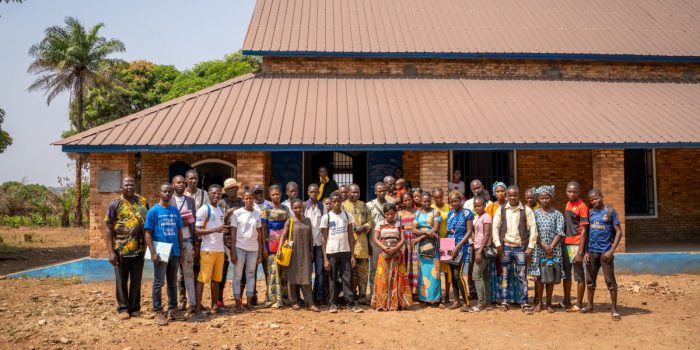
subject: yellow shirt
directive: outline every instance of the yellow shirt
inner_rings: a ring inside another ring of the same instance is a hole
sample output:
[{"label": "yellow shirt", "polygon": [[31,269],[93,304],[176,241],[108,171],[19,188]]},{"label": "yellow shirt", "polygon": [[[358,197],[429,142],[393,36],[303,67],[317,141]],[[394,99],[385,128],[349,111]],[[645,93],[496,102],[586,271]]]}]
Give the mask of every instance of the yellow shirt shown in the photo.
[{"label": "yellow shirt", "polygon": [[363,202],[358,200],[354,203],[348,200],[343,202],[342,207],[347,213],[353,216],[354,221],[353,228],[358,229],[362,227],[366,229],[365,233],[360,234],[354,233],[355,244],[354,253],[355,258],[364,259],[369,259],[369,250],[368,246],[369,240],[369,235],[374,234],[374,225],[372,216],[367,205]]},{"label": "yellow shirt", "polygon": [[444,203],[442,208],[438,208],[435,203],[431,205],[431,208],[436,209],[440,212],[442,220],[441,220],[439,228],[439,236],[440,238],[444,238],[448,236],[447,227],[447,217],[449,213],[450,209],[449,205],[445,203]]}]

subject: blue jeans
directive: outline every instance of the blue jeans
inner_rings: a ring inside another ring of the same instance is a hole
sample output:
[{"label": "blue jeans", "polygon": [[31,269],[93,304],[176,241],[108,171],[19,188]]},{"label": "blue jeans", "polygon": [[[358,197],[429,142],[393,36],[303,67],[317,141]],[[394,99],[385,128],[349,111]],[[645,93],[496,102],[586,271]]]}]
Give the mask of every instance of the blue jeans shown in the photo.
[{"label": "blue jeans", "polygon": [[257,264],[258,251],[246,251],[236,247],[236,252],[237,262],[234,266],[233,289],[234,298],[237,300],[241,299],[241,283],[244,273],[246,282],[245,289],[249,303],[255,292],[255,276]]},{"label": "blue jeans", "polygon": [[177,277],[179,266],[179,257],[170,255],[168,262],[160,261],[154,263],[154,277],[152,291],[153,310],[157,312],[162,311],[162,293],[161,293],[164,282],[167,281],[168,310],[177,310]]},{"label": "blue jeans", "polygon": [[502,279],[501,286],[501,296],[502,300],[508,300],[508,288],[514,288],[514,286],[509,286],[508,279],[509,272],[511,265],[511,261],[515,259],[515,263],[517,271],[517,276],[519,283],[519,298],[518,303],[521,305],[528,303],[528,284],[526,272],[526,268],[525,249],[522,247],[515,247],[503,246],[503,255],[501,259],[501,275]]},{"label": "blue jeans", "polygon": [[313,246],[313,258],[312,262],[315,276],[313,282],[313,295],[314,303],[325,303],[326,301],[325,285],[324,281],[326,278],[326,273],[324,269],[323,253],[322,246]]}]

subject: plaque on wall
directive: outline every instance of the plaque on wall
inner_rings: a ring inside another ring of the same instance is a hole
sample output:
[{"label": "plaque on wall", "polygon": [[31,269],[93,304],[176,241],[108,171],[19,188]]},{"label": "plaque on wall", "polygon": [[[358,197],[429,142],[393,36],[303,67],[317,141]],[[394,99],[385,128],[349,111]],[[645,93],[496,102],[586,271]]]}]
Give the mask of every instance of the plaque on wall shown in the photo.
[{"label": "plaque on wall", "polygon": [[120,192],[120,189],[122,177],[122,172],[117,170],[100,170],[98,173],[98,192]]}]

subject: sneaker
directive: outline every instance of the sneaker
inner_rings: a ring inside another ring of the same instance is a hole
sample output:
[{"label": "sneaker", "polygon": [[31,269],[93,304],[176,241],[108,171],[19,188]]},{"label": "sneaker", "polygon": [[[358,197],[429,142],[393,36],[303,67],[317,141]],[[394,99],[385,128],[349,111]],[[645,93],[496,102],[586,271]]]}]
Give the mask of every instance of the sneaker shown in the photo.
[{"label": "sneaker", "polygon": [[194,319],[197,322],[201,322],[205,320],[205,316],[203,312],[198,312],[200,313],[196,313]]},{"label": "sneaker", "polygon": [[253,305],[249,302],[247,302],[245,306],[245,307],[247,311],[251,311],[252,313],[253,309]]},{"label": "sneaker", "polygon": [[217,301],[216,304],[217,309],[225,309],[225,305],[224,305],[223,301]]},{"label": "sneaker", "polygon": [[138,318],[142,316],[142,313],[139,311],[133,311],[135,312],[131,312],[130,315],[132,317]]},{"label": "sneaker", "polygon": [[166,316],[163,312],[157,312],[154,318],[155,319],[155,323],[160,326],[163,326],[168,324],[168,320]]},{"label": "sneaker", "polygon": [[351,309],[353,313],[363,313],[364,311],[363,309],[358,306],[353,306]]},{"label": "sneaker", "polygon": [[130,318],[130,314],[127,312],[118,312],[118,319],[123,320],[128,320]]},{"label": "sneaker", "polygon": [[330,308],[329,313],[334,313],[332,314],[338,313],[338,307],[335,305],[331,305]]}]

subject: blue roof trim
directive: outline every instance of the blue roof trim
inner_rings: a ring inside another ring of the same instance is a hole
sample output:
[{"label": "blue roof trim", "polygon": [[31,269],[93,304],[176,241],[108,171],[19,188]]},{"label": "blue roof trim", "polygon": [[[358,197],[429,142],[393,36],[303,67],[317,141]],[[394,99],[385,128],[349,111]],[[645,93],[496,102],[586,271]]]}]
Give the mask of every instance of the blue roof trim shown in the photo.
[{"label": "blue roof trim", "polygon": [[569,143],[565,144],[543,143],[531,143],[527,144],[507,143],[485,144],[407,144],[385,145],[258,145],[197,145],[145,146],[118,145],[98,146],[62,145],[62,152],[86,153],[93,152],[109,153],[160,152],[228,152],[251,151],[331,151],[340,150],[363,151],[443,150],[564,150],[587,149],[630,149],[653,148],[700,148],[700,142],[678,142],[674,143]]},{"label": "blue roof trim", "polygon": [[571,53],[469,53],[447,52],[335,52],[313,51],[271,51],[241,50],[244,55],[287,57],[329,57],[362,58],[396,58],[431,59],[517,59],[540,60],[571,60],[604,61],[643,62],[674,62],[679,63],[700,62],[700,56],[678,56],[656,55],[615,54]]}]

